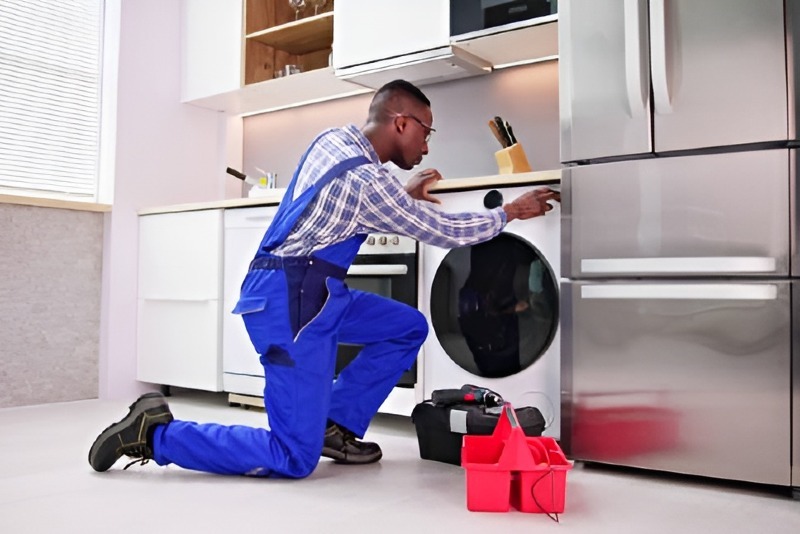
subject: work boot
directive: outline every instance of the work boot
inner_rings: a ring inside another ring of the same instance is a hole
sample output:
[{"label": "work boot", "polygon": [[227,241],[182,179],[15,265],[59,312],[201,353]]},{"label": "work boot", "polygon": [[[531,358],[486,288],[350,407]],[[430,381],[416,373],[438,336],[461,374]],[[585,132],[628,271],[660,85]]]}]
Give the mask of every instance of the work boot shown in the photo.
[{"label": "work boot", "polygon": [[329,426],[325,432],[324,444],[321,456],[333,459],[336,463],[345,464],[367,464],[376,462],[382,458],[382,451],[377,443],[359,441],[356,437],[354,433],[334,423]]},{"label": "work boot", "polygon": [[138,462],[144,464],[153,458],[153,451],[147,437],[153,438],[151,429],[156,425],[168,423],[174,419],[166,401],[161,393],[153,392],[140,396],[134,403],[130,405],[128,414],[120,421],[109,426],[97,437],[89,452],[88,460],[93,469],[99,472],[107,471],[123,454],[135,460],[124,467],[126,469],[131,465]]}]

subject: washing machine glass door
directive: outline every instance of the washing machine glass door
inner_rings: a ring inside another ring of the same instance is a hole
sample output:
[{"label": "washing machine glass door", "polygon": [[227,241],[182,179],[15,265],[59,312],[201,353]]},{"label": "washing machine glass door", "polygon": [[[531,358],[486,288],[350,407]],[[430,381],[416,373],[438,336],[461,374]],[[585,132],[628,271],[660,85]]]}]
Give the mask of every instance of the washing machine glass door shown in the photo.
[{"label": "washing machine glass door", "polygon": [[503,232],[490,241],[449,251],[438,268],[431,286],[431,319],[435,334],[446,353],[455,363],[476,376],[496,378],[509,376],[519,372],[536,362],[548,348],[555,334],[559,317],[557,281],[547,260],[533,245],[513,234]]}]

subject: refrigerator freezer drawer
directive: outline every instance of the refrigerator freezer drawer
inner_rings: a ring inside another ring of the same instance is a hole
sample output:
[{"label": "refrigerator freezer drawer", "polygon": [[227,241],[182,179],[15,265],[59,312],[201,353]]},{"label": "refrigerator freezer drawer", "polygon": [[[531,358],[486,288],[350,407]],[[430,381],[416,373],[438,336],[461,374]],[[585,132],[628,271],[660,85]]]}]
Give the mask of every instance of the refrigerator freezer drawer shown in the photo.
[{"label": "refrigerator freezer drawer", "polygon": [[563,437],[569,454],[576,459],[760,483],[788,485],[790,480],[791,325],[790,310],[790,282],[742,282],[566,282],[562,284],[562,330],[570,335],[562,335],[562,383],[565,395]]},{"label": "refrigerator freezer drawer", "polygon": [[602,278],[622,276],[739,276],[772,277],[789,275],[790,237],[790,155],[794,157],[794,149],[769,150],[628,161],[566,168],[562,170],[562,266],[567,278]]}]

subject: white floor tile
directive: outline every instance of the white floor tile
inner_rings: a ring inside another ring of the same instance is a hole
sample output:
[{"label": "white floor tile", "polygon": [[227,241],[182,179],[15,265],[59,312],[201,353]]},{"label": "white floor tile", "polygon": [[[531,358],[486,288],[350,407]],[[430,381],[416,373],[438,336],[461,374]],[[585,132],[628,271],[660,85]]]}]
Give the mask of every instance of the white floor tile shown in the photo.
[{"label": "white floor tile", "polygon": [[[567,505],[558,525],[543,514],[470,512],[465,507],[465,472],[459,467],[420,459],[414,427],[406,417],[378,416],[366,437],[380,443],[385,453],[382,462],[367,466],[340,466],[324,459],[310,478],[299,481],[270,480],[219,476],[148,464],[123,471],[123,459],[107,473],[94,473],[87,462],[88,449],[97,434],[126,413],[128,403],[95,400],[0,410],[0,533],[109,532],[270,532],[301,533],[354,532],[417,533],[478,532],[517,532],[550,531],[592,533],[732,533],[747,532],[800,533],[800,503],[771,488],[723,484],[719,482],[664,476],[638,471],[631,472],[576,465],[567,477]],[[226,396],[177,391],[169,402],[177,419],[264,426],[267,420],[261,411],[228,406]]]}]

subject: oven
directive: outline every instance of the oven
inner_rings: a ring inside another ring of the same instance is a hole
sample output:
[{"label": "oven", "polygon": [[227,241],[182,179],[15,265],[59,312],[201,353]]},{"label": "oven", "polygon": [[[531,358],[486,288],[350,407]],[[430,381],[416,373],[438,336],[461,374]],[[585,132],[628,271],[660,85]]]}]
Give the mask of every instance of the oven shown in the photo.
[{"label": "oven", "polygon": [[[370,234],[362,245],[347,275],[345,282],[349,288],[373,293],[396,300],[416,308],[418,302],[417,293],[418,289],[417,278],[417,242],[409,237],[381,234]],[[340,343],[337,355],[336,375],[357,355],[363,346]],[[398,387],[413,388],[416,382],[417,373],[416,362],[413,367],[404,373],[399,380]]]}]

